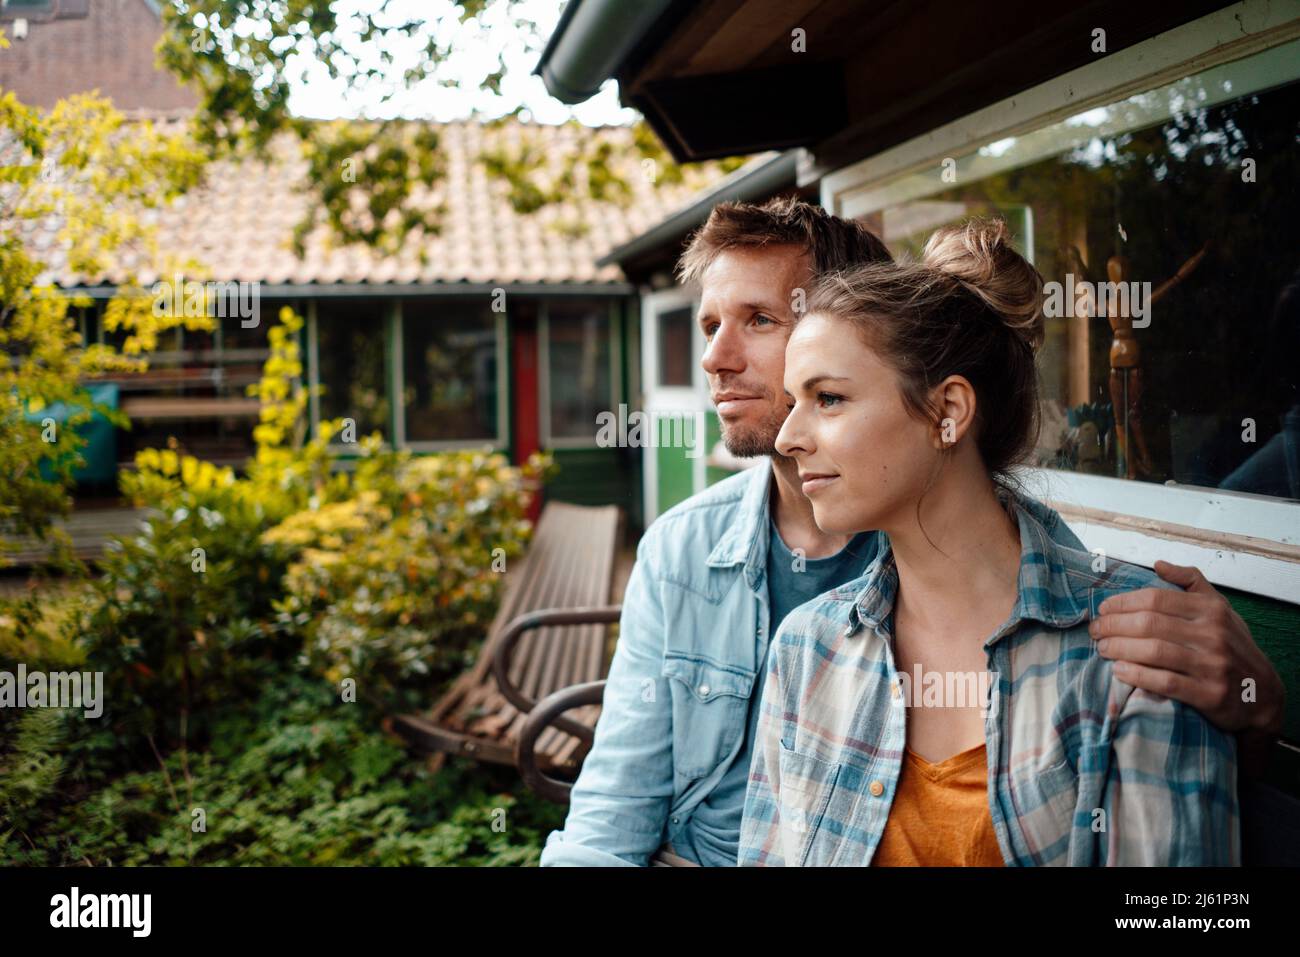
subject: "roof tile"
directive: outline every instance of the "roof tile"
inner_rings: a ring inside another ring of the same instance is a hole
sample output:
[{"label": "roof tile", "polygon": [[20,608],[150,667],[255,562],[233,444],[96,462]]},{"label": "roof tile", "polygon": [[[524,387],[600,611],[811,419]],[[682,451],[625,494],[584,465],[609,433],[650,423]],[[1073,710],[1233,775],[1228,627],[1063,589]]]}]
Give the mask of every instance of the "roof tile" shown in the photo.
[{"label": "roof tile", "polygon": [[[651,184],[638,174],[630,128],[580,128],[511,122],[496,126],[463,121],[439,125],[440,148],[445,154],[446,178],[431,189],[418,189],[418,203],[446,203],[440,235],[415,237],[393,256],[359,245],[341,247],[321,225],[309,235],[301,258],[290,250],[293,231],[312,198],[302,190],[308,168],[287,137],[273,142],[263,159],[211,164],[205,183],[158,212],[159,248],[203,262],[212,278],[280,284],[337,283],[617,283],[624,279],[617,266],[595,267],[596,259],[666,217],[703,187],[721,178],[713,165],[690,168],[682,185]],[[633,192],[628,204],[571,199],[528,215],[515,213],[507,200],[507,184],[487,174],[476,158],[483,149],[521,143],[528,136],[553,161],[579,147],[581,139],[610,140]],[[65,286],[121,283],[135,263],[125,254],[100,277],[77,276],[67,268],[66,253],[56,240],[56,223],[48,220],[32,231],[32,245],[47,266],[46,277]],[[135,116],[179,129],[183,118],[173,113],[161,118],[142,112]]]}]

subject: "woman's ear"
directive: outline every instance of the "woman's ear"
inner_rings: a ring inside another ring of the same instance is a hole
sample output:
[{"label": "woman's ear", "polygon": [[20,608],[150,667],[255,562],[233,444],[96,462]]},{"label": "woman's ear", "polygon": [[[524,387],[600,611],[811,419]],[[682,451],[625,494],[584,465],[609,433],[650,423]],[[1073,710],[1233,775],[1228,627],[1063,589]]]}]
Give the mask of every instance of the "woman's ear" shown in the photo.
[{"label": "woman's ear", "polygon": [[954,375],[948,377],[932,391],[933,408],[938,411],[938,419],[933,438],[935,448],[942,451],[954,447],[973,426],[976,412],[976,397],[973,387],[965,377]]}]

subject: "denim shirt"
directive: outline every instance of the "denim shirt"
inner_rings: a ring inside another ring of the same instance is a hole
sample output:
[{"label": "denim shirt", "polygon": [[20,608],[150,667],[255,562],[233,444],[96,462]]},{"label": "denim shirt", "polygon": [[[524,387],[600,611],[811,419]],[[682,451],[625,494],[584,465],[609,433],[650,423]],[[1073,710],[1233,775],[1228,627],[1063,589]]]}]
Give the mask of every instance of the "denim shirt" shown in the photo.
[{"label": "denim shirt", "polygon": [[[766,571],[772,467],[767,462],[718,483],[664,513],[645,531],[625,593],[617,647],[611,664],[593,744],[572,791],[564,829],[550,834],[540,859],[542,866],[646,865],[651,855],[669,840],[678,854],[693,860],[692,815],[740,755],[753,747],[746,734],[750,696],[762,691],[757,672],[766,655],[770,632]],[[1031,504],[1052,535],[1068,546],[1082,547],[1056,512]],[[873,561],[884,538],[875,534],[864,551],[863,568]]]},{"label": "denim shirt", "polygon": [[[1135,588],[1168,586],[1147,570],[1059,545],[1025,508],[1016,508],[1021,540],[1018,598],[1009,620],[983,643],[992,680],[985,720],[989,809],[1006,865],[1233,865],[1241,863],[1234,740],[1183,703],[1134,688],[1114,677],[1113,663],[1097,654],[1086,624],[1104,598]],[[907,710],[892,652],[893,615],[899,576],[887,541],[864,576],[793,610],[781,626],[768,665],[741,832],[740,865],[866,865],[871,861],[885,828],[903,764]]]}]

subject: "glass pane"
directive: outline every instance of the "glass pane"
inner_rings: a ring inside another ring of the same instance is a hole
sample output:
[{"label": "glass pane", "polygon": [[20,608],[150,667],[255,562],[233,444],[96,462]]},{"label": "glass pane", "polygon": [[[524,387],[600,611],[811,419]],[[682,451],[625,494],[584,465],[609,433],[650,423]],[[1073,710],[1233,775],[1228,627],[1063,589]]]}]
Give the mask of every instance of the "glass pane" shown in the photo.
[{"label": "glass pane", "polygon": [[658,318],[659,386],[691,386],[692,369],[695,358],[692,347],[692,311],[688,306],[661,313]]},{"label": "glass pane", "polygon": [[376,431],[388,436],[389,403],[385,370],[385,343],[388,305],[377,301],[341,299],[317,301],[319,381],[323,389],[320,399],[320,419],[350,418],[355,420],[358,438]]},{"label": "glass pane", "polygon": [[549,343],[550,429],[552,438],[575,438],[595,441],[597,413],[611,410],[609,307],[604,301],[588,305],[555,305],[549,309]]},{"label": "glass pane", "polygon": [[403,307],[404,402],[407,441],[497,440],[497,379],[498,361],[495,316],[485,305],[436,301],[405,301]]},{"label": "glass pane", "polygon": [[[1040,357],[1044,421],[1034,464],[1158,483],[1172,482],[1300,499],[1300,260],[1291,239],[1300,209],[1300,83],[1259,83],[1260,64],[1246,60],[1066,121],[1065,126],[1093,131],[1045,158],[975,177],[943,190],[888,206],[865,218],[895,252],[917,253],[935,227],[976,215],[999,215],[1007,220],[1024,251],[1047,280],[1047,339]],[[979,171],[980,160],[1016,150],[1014,138],[987,145],[958,164]],[[1137,128],[1123,121],[1136,103],[1165,102],[1167,119],[1147,116]]]}]

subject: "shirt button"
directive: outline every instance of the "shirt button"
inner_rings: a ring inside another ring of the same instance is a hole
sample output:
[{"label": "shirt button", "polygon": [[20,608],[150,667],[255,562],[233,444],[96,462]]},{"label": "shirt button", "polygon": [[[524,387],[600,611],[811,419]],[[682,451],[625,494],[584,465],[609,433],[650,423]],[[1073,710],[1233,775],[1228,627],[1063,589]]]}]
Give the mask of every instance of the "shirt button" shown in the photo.
[{"label": "shirt button", "polygon": [[707,696],[710,690],[710,686],[707,684],[703,684],[698,688],[700,696]]},{"label": "shirt button", "polygon": [[679,818],[675,816],[672,820],[674,824],[678,824],[679,822]]},{"label": "shirt button", "polygon": [[884,790],[883,784],[879,780],[870,782],[869,790],[871,794],[877,797],[881,796]]}]

